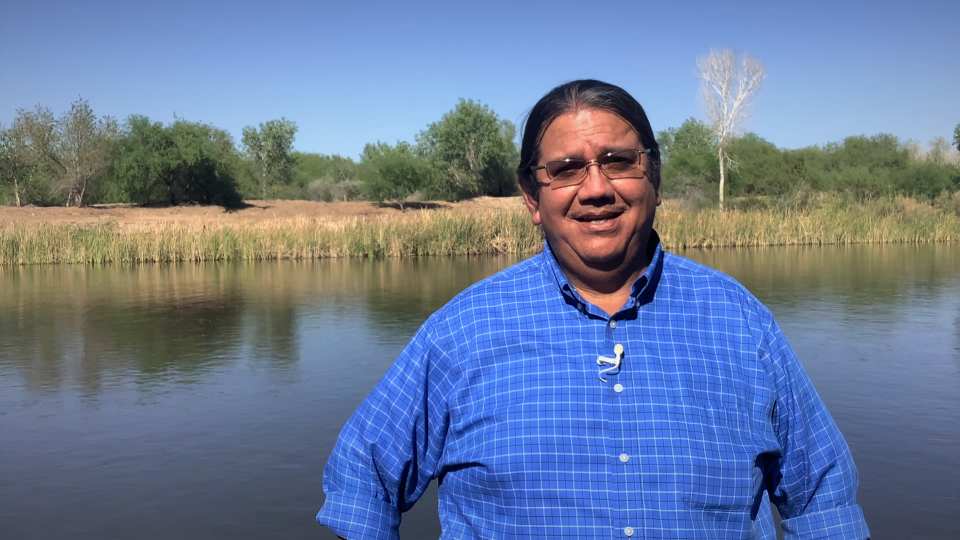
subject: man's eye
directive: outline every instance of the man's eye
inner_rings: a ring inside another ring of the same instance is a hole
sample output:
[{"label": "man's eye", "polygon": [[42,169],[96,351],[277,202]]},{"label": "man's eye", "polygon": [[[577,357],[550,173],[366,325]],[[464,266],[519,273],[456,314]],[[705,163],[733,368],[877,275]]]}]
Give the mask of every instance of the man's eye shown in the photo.
[{"label": "man's eye", "polygon": [[583,168],[582,162],[576,161],[565,162],[556,162],[554,166],[551,169],[551,175],[555,177],[573,176],[579,173],[579,170]]}]

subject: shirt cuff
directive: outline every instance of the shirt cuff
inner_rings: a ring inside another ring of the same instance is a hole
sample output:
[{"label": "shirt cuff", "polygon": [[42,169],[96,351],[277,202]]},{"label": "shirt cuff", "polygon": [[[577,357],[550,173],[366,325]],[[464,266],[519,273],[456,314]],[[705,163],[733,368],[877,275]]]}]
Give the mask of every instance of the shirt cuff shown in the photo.
[{"label": "shirt cuff", "polygon": [[836,539],[865,540],[871,537],[861,508],[857,505],[853,505],[819,512],[809,513],[789,519],[782,520],[781,525],[786,540],[813,539]]},{"label": "shirt cuff", "polygon": [[340,492],[328,493],[325,503],[317,515],[317,522],[329,528],[342,537],[348,540],[399,540],[400,513],[397,509],[374,497],[369,497],[363,494],[353,494]]}]

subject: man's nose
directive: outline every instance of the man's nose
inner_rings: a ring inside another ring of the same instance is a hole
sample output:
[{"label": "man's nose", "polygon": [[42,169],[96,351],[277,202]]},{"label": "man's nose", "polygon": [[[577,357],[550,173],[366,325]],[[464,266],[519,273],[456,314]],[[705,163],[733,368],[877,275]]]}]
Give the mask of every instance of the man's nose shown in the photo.
[{"label": "man's nose", "polygon": [[614,192],[612,184],[603,172],[602,172],[598,163],[593,162],[587,164],[585,172],[586,176],[578,191],[577,195],[580,200],[584,200],[602,198],[609,198],[614,196]]}]

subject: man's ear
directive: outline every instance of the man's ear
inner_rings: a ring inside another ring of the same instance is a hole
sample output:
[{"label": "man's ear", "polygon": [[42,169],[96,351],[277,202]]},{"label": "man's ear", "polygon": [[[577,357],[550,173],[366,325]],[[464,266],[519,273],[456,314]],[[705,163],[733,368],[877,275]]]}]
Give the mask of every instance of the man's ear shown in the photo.
[{"label": "man's ear", "polygon": [[519,184],[521,193],[523,197],[525,204],[530,212],[531,214],[533,224],[537,226],[541,225],[541,221],[539,211],[539,193],[530,194],[524,186],[524,182],[520,181]]}]

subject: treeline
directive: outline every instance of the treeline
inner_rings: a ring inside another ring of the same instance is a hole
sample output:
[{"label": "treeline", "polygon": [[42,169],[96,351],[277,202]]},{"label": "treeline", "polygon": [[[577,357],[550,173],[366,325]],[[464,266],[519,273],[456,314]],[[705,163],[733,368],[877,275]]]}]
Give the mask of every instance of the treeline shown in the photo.
[{"label": "treeline", "polygon": [[134,114],[121,123],[110,117],[98,118],[85,100],[80,99],[58,118],[47,107],[37,106],[35,110],[19,110],[11,126],[0,129],[0,203],[79,206],[97,203],[129,202],[146,205],[213,204],[236,208],[246,199],[307,199],[319,201],[375,200],[403,204],[410,199],[456,200],[484,195],[503,196],[516,194],[515,168],[520,155],[514,141],[517,132],[513,123],[501,119],[486,105],[463,99],[453,109],[418,134],[414,143],[400,141],[394,145],[378,142],[366,145],[358,162],[351,158],[293,151],[297,124],[284,118],[244,128],[239,146],[229,133],[212,125],[178,118],[167,124]]},{"label": "treeline", "polygon": [[[772,197],[798,199],[815,192],[834,192],[849,196],[860,202],[884,196],[902,195],[924,200],[936,199],[960,191],[960,124],[954,132],[954,148],[942,137],[936,137],[927,148],[915,141],[902,141],[890,134],[848,137],[840,142],[791,150],[780,148],[751,132],[729,142],[728,151],[733,166],[727,177],[726,194],[741,197],[741,205]],[[720,176],[715,136],[707,124],[691,118],[678,127],[659,132],[657,138],[663,155],[662,188],[666,195],[711,203],[716,201]]]},{"label": "treeline", "polygon": [[[303,199],[319,201],[374,200],[402,205],[413,200],[456,200],[483,195],[504,196],[517,194],[514,170],[519,160],[515,126],[485,105],[465,99],[409,142],[367,144],[357,161],[348,157],[293,151],[298,125],[284,118],[244,128],[239,145],[228,132],[208,124],[178,118],[167,124],[134,114],[121,123],[110,117],[97,117],[82,98],[59,118],[45,107],[19,111],[10,127],[0,127],[0,204],[81,206],[96,203],[128,202],[146,205],[213,204],[236,208],[246,199]],[[726,178],[726,194],[739,198],[738,204],[752,204],[775,198],[801,202],[815,192],[837,192],[861,201],[899,194],[929,201],[960,192],[960,124],[954,134],[954,148],[941,136],[925,146],[887,134],[849,137],[837,143],[791,150],[781,149],[753,133],[729,141],[727,151],[733,165]],[[717,202],[720,175],[714,131],[705,123],[689,118],[681,126],[657,133],[663,160],[662,193],[704,206]]]}]

